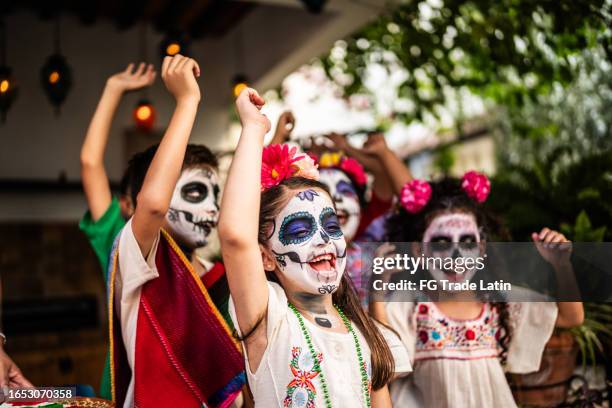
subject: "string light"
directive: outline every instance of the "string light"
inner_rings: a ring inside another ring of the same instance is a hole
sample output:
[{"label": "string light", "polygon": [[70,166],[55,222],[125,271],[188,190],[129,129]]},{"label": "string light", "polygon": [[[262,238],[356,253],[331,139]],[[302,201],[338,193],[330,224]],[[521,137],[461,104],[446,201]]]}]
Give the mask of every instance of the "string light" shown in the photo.
[{"label": "string light", "polygon": [[178,33],[174,33],[167,36],[161,41],[160,46],[160,53],[162,58],[169,56],[173,56],[179,54],[189,56],[188,41],[185,36]]},{"label": "string light", "polygon": [[59,82],[60,78],[60,74],[58,71],[54,71],[49,75],[49,79],[48,80],[50,84],[55,84]]}]

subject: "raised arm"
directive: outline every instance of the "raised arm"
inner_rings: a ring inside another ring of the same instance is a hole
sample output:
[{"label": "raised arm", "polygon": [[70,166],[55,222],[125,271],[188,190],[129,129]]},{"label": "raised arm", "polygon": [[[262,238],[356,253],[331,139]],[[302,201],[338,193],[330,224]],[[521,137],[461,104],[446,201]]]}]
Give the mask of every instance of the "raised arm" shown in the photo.
[{"label": "raised arm", "polygon": [[158,233],[164,222],[165,216],[169,207],[173,192],[181,172],[185,153],[197,111],[200,98],[200,92],[196,79],[200,74],[200,69],[195,60],[177,54],[173,57],[165,57],[162,66],[162,77],[168,91],[175,97],[176,105],[172,118],[148,170],[141,190],[138,195],[132,226],[134,234],[143,255],[147,256]]},{"label": "raised arm", "polygon": [[152,64],[141,63],[134,72],[134,64],[129,64],[125,70],[112,76],[108,79],[87,131],[80,155],[82,183],[93,222],[99,220],[104,214],[110,205],[112,198],[109,182],[104,165],[104,155],[113,118],[122,96],[127,91],[133,90],[152,85],[156,74]]},{"label": "raised arm", "polygon": [[378,160],[383,167],[390,181],[393,192],[395,195],[399,195],[403,186],[412,179],[409,169],[407,167],[402,161],[387,145],[383,133],[370,135],[364,146],[363,151],[378,159]]},{"label": "raised arm", "polygon": [[[348,155],[354,158],[362,164],[366,170],[374,176],[374,181],[372,187],[375,194],[382,200],[391,200],[393,193],[392,184],[386,169],[377,156],[371,154],[363,149],[356,148],[348,143],[345,136],[339,134],[333,133],[327,136],[334,144],[338,149],[343,151]],[[377,134],[372,134],[367,137],[369,141]]]},{"label": "raised arm", "polygon": [[[537,250],[544,259],[552,265],[560,285],[558,289],[560,293],[576,298],[580,296],[572,265],[570,260],[571,250],[571,242],[564,235],[557,231],[548,228],[544,228],[538,233],[532,233],[532,239],[536,245]],[[558,315],[556,323],[556,327],[569,328],[578,326],[583,323],[584,317],[584,310],[582,302],[558,302]]]},{"label": "raised arm", "polygon": [[237,99],[236,105],[242,125],[242,131],[229,172],[224,190],[218,227],[219,237],[230,290],[234,304],[240,330],[244,334],[253,328],[266,312],[268,297],[267,285],[258,238],[261,185],[261,166],[264,135],[269,131],[271,125],[267,117],[259,112],[265,102],[254,89],[244,89]]},{"label": "raised arm", "polygon": [[282,144],[288,141],[293,130],[295,126],[295,119],[291,111],[285,111],[280,115],[275,131],[274,135],[272,139],[269,144]]}]

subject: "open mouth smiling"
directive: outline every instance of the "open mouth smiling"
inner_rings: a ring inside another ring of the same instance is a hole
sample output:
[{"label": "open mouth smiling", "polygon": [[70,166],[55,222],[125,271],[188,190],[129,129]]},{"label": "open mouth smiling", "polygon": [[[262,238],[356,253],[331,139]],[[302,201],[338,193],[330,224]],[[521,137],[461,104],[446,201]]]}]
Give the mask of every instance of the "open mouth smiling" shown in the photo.
[{"label": "open mouth smiling", "polygon": [[325,253],[315,256],[307,261],[308,265],[320,276],[325,278],[329,278],[333,277],[337,274],[336,269],[336,255],[331,253]]}]

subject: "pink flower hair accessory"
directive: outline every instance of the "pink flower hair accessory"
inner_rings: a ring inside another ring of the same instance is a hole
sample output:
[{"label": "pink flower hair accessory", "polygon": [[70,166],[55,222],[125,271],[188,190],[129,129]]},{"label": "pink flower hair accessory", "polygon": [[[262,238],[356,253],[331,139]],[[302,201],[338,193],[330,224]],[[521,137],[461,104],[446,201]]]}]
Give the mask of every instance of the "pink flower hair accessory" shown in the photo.
[{"label": "pink flower hair accessory", "polygon": [[311,179],[318,180],[318,173],[317,166],[309,156],[305,155],[297,155],[297,147],[291,147],[286,144],[275,144],[267,146],[263,150],[262,156],[261,179],[261,190],[263,191],[279,184],[284,180],[293,177],[303,177]]},{"label": "pink flower hair accessory", "polygon": [[461,187],[469,197],[473,199],[479,203],[483,203],[487,198],[490,193],[491,189],[491,184],[487,176],[481,173],[474,171],[467,171],[463,176],[461,180]]},{"label": "pink flower hair accessory", "polygon": [[410,213],[415,214],[421,211],[426,206],[430,199],[432,194],[432,189],[429,183],[423,180],[415,179],[403,185],[400,196],[400,202],[403,208]]},{"label": "pink flower hair accessory", "polygon": [[364,186],[367,182],[367,177],[364,170],[363,166],[355,159],[350,157],[345,156],[340,164],[340,169],[347,173],[352,180],[359,186]]}]

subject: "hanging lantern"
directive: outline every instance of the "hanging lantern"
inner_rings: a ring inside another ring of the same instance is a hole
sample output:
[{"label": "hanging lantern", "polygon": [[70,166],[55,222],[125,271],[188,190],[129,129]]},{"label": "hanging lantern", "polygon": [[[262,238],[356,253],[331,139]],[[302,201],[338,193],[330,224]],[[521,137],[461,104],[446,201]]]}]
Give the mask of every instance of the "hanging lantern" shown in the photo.
[{"label": "hanging lantern", "polygon": [[237,74],[234,78],[232,82],[233,89],[233,93],[234,97],[237,97],[242,91],[243,90],[249,86],[248,81],[245,75],[239,74]]},{"label": "hanging lantern", "polygon": [[160,54],[162,59],[167,56],[173,56],[177,54],[188,56],[189,52],[188,48],[189,44],[185,36],[183,35],[168,35],[161,41],[160,46]]},{"label": "hanging lantern", "polygon": [[7,66],[0,66],[0,110],[1,120],[3,124],[6,120],[6,115],[12,104],[16,98],[18,94],[18,87],[15,79],[12,75],[11,69]]},{"label": "hanging lantern", "polygon": [[154,123],[156,115],[155,108],[149,100],[145,99],[141,99],[136,106],[133,111],[133,116],[135,121],[136,127],[140,130],[144,132],[148,132],[152,130]]},{"label": "hanging lantern", "polygon": [[52,105],[56,107],[56,112],[59,113],[60,106],[65,100],[72,86],[72,79],[71,70],[66,61],[65,57],[59,54],[54,54],[47,58],[47,60],[41,70],[41,79],[43,88]]}]

